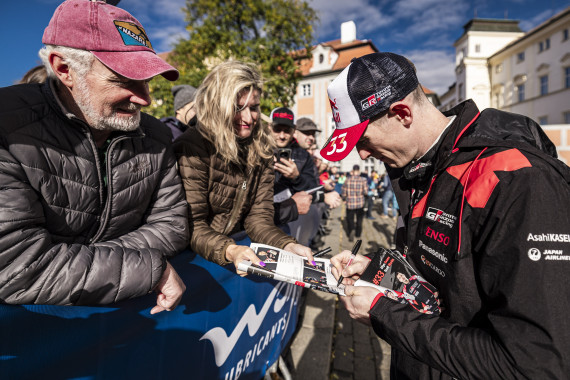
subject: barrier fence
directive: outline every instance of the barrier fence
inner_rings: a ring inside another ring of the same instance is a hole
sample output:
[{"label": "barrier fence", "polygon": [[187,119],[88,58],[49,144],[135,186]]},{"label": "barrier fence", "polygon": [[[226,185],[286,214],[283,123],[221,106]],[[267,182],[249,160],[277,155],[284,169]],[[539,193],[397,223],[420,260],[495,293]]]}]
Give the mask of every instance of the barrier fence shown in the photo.
[{"label": "barrier fence", "polygon": [[[84,379],[261,379],[268,367],[277,360],[294,333],[298,319],[300,287],[255,276],[240,277],[232,270],[234,266],[222,267],[207,261],[189,250],[169,260],[188,288],[179,306],[173,311],[151,315],[150,310],[156,303],[156,294],[101,307],[30,305],[0,305],[0,379],[46,378],[53,379],[79,378]],[[238,243],[249,245],[248,239]]]}]

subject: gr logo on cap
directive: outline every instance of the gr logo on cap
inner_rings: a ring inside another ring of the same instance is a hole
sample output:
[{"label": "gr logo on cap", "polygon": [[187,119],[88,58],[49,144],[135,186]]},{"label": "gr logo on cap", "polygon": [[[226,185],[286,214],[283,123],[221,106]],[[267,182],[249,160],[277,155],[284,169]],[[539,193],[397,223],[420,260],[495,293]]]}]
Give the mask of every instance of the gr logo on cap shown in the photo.
[{"label": "gr logo on cap", "polygon": [[404,98],[415,89],[419,84],[413,65],[404,57],[393,53],[374,53],[353,60],[328,87],[328,94],[336,129],[320,152],[325,159],[332,161],[339,161],[346,157],[354,147],[368,126],[370,119],[387,110],[391,104]]}]

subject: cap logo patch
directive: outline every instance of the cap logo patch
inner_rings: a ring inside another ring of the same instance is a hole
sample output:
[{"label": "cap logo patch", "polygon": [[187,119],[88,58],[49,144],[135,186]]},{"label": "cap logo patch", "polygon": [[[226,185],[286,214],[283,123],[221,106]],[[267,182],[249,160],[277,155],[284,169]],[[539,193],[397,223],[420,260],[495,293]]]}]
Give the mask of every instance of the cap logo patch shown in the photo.
[{"label": "cap logo patch", "polygon": [[286,119],[293,120],[294,116],[292,114],[284,113],[274,113],[273,116],[273,118],[281,118]]},{"label": "cap logo patch", "polygon": [[152,46],[143,28],[133,23],[128,22],[124,21],[119,21],[115,20],[114,23],[116,27],[119,32],[124,43],[128,46],[144,46],[148,48],[152,49]]},{"label": "cap logo patch", "polygon": [[336,97],[334,100],[329,98],[330,103],[333,114],[333,118],[337,124],[338,123],[340,122],[340,114],[338,108],[336,104]]},{"label": "cap logo patch", "polygon": [[362,110],[365,110],[372,106],[376,105],[379,101],[380,102],[386,97],[391,95],[391,86],[387,86],[378,92],[369,96],[363,100],[361,102],[361,106]]}]

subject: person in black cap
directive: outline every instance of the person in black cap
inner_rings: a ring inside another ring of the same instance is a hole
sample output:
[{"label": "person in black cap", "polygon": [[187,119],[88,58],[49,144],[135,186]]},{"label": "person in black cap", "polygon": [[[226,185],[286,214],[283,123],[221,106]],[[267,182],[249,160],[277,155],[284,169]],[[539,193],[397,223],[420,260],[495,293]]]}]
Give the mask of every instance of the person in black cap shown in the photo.
[{"label": "person in black cap", "polygon": [[[294,138],[296,124],[294,114],[288,107],[278,107],[271,112],[270,117],[272,135],[276,143],[276,154],[275,171],[275,182],[274,193],[278,194],[288,189],[293,195],[299,192],[315,189],[319,186],[316,167],[310,154],[297,143]],[[313,218],[314,213],[319,214],[314,218],[319,219],[322,213],[322,207],[313,206],[314,212],[304,218],[299,218],[294,225],[290,225],[292,235],[303,244],[309,244],[317,231],[318,223],[311,232],[304,220]],[[340,195],[317,190],[313,192],[312,203],[320,203],[324,202],[331,208],[338,207],[340,203]],[[288,158],[283,157],[280,152],[291,152]]]},{"label": "person in black cap", "polygon": [[196,115],[195,104],[196,88],[189,85],[177,85],[172,87],[171,91],[174,98],[174,103],[175,117],[170,117],[162,118],[161,121],[167,125],[171,129],[173,137],[173,141],[177,138],[187,129],[189,124],[195,124],[196,120],[195,115]]},{"label": "person in black cap", "polygon": [[567,378],[570,371],[570,321],[570,291],[563,281],[570,269],[570,200],[570,168],[557,159],[556,148],[537,123],[526,117],[491,109],[480,112],[471,99],[442,114],[424,95],[413,66],[405,57],[391,53],[375,53],[354,60],[329,86],[328,93],[337,128],[321,152],[328,160],[341,160],[356,146],[361,158],[375,157],[387,165],[405,225],[397,245],[421,276],[438,289],[443,313],[439,316],[419,314],[407,305],[395,303],[374,288],[350,286],[370,261],[358,255],[347,268],[351,251],[343,251],[332,259],[335,275],[345,275],[345,297],[340,297],[353,318],[372,325],[376,333],[392,346],[392,378],[437,379],[466,378],[504,379],[509,378]]},{"label": "person in black cap", "polygon": [[[295,128],[295,120],[294,113],[289,109],[285,107],[278,107],[273,110],[270,115],[271,127],[272,134],[276,144],[276,154],[278,158],[275,163],[276,178],[275,179],[277,193],[283,189],[288,188],[294,193],[300,191],[309,190],[319,185],[315,174],[314,164],[309,154],[303,149],[299,145],[294,139]],[[289,157],[279,156],[279,152],[290,152]]]}]

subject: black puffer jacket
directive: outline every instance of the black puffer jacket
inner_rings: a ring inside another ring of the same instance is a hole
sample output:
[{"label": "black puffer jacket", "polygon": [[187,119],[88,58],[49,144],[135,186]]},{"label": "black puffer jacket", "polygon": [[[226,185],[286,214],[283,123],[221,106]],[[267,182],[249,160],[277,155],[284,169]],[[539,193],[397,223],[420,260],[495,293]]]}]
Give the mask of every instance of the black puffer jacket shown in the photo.
[{"label": "black puffer jacket", "polygon": [[44,85],[20,85],[0,89],[0,301],[13,304],[104,304],[146,294],[153,289],[162,275],[166,257],[174,255],[185,247],[188,241],[187,207],[170,144],[170,132],[162,123],[146,114],[142,115],[140,128],[133,132],[116,134],[108,146],[106,198],[96,146],[87,125],[73,116],[64,114],[47,81]]},{"label": "black puffer jacket", "polygon": [[466,101],[445,114],[456,118],[436,146],[420,160],[409,165],[395,184],[399,204],[412,204],[410,208],[402,209],[407,231],[399,247],[422,276],[438,289],[443,311],[439,317],[420,314],[405,305],[396,304],[383,297],[370,311],[373,328],[393,347],[391,373],[393,379],[568,379],[570,375],[570,290],[566,281],[570,268],[570,169],[556,158],[555,147],[536,123],[526,117],[491,109],[480,112],[472,101]]}]

